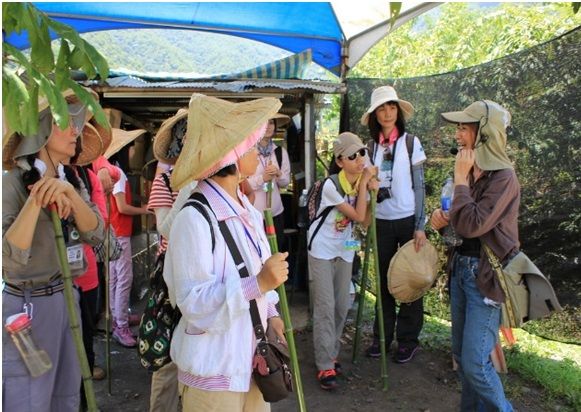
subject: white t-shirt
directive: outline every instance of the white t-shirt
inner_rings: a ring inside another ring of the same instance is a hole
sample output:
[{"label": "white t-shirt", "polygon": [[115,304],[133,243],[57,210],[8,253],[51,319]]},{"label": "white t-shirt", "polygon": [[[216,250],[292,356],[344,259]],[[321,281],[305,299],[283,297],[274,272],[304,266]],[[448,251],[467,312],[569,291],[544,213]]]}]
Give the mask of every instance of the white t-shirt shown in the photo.
[{"label": "white t-shirt", "polygon": [[[352,222],[335,207],[329,213],[313,240],[309,254],[316,258],[328,260],[339,257],[348,262],[352,262],[354,257],[354,250],[346,249],[346,241],[352,240]],[[341,196],[333,181],[327,179],[323,186],[320,205],[317,211],[317,217],[327,206],[335,206],[347,202],[355,208],[357,196]],[[310,242],[313,233],[320,222],[320,218],[313,222],[309,228],[306,242]]]},{"label": "white t-shirt", "polygon": [[126,189],[127,176],[125,174],[122,169],[118,168],[120,173],[120,175],[119,179],[114,185],[112,190],[112,194],[115,195],[119,193],[125,193]]},{"label": "white t-shirt", "polygon": [[[412,177],[410,171],[409,157],[406,142],[407,132],[395,142],[395,153],[393,169],[389,161],[384,162],[384,148],[376,144],[375,153],[370,155],[373,157],[373,165],[378,166],[379,170],[380,188],[385,187],[391,187],[391,198],[378,203],[376,207],[376,217],[379,219],[392,220],[405,218],[415,214],[415,199],[414,192],[412,188]],[[427,159],[418,137],[414,137],[413,151],[411,160],[413,165],[419,165]],[[391,145],[389,150],[393,150],[393,145]],[[391,183],[389,177],[392,176]]]}]

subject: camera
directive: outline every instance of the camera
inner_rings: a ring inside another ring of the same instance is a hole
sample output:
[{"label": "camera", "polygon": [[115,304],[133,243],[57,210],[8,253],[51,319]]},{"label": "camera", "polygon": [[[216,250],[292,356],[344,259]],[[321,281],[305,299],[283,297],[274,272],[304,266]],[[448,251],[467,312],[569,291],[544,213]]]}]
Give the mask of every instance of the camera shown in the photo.
[{"label": "camera", "polygon": [[392,197],[391,188],[387,187],[381,187],[383,188],[379,188],[377,195],[377,203],[381,203],[383,201]]}]

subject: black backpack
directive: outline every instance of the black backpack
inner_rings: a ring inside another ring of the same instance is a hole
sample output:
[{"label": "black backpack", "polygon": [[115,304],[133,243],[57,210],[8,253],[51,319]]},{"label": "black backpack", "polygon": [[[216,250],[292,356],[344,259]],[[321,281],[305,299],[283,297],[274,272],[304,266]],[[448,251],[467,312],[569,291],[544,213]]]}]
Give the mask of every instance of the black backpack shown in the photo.
[{"label": "black backpack", "polygon": [[[163,269],[165,253],[161,253],[157,258],[154,270],[150,278],[150,290],[148,300],[141,319],[138,336],[138,350],[141,363],[145,368],[151,371],[156,371],[171,361],[170,354],[170,345],[173,332],[182,316],[178,307],[172,306],[169,298],[168,289],[163,277]],[[193,193],[183,207],[191,206],[196,208],[207,221],[210,226],[212,241],[212,252],[215,246],[215,239],[211,219],[204,205],[210,206],[202,193]],[[164,181],[168,182],[164,173]]]},{"label": "black backpack", "polygon": [[308,228],[319,218],[319,222],[314,231],[308,243],[308,250],[311,250],[312,241],[320,229],[326,218],[334,206],[327,206],[321,213],[317,214],[320,206],[323,188],[324,184],[327,180],[331,180],[334,184],[341,196],[345,194],[339,182],[338,174],[334,174],[316,181],[307,193],[307,206]]}]

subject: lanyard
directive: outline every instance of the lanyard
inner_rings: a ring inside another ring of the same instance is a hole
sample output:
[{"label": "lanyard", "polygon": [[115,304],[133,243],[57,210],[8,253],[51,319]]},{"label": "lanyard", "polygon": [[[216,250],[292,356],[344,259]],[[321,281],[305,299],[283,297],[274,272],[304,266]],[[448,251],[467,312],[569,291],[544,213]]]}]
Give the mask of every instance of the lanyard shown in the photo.
[{"label": "lanyard", "polygon": [[262,253],[260,245],[257,238],[256,244],[253,240],[249,232],[244,223],[244,221],[227,199],[211,184],[209,180],[206,180],[206,182],[224,201],[227,204],[237,217],[239,217],[242,222],[245,234],[247,238],[251,243],[256,251],[262,261]]}]

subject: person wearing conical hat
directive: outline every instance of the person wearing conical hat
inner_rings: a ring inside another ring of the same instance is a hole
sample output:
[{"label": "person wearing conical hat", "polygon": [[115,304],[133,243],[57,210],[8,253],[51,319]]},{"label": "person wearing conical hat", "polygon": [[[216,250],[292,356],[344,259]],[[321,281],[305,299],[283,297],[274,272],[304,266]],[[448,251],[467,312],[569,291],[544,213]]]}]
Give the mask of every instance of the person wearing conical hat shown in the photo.
[{"label": "person wearing conical hat", "polygon": [[[52,220],[47,206],[54,204],[62,224],[72,276],[77,277],[88,268],[81,242],[95,245],[104,239],[104,224],[94,204],[90,202],[86,188],[65,163],[75,154],[79,143],[84,159],[88,161],[103,148],[99,136],[86,134],[79,137],[87,119],[88,110],[70,89],[63,93],[68,106],[69,126],[62,131],[56,124],[46,98],[39,101],[39,131],[30,137],[14,134],[4,139],[3,156],[4,168],[10,170],[3,174],[2,195],[2,216],[3,230],[2,263],[4,287],[2,293],[2,323],[26,310],[26,315],[30,318],[33,338],[38,346],[47,353],[51,364],[46,364],[49,370],[34,379],[30,374],[16,346],[3,327],[2,369],[3,373],[3,409],[13,411],[29,411],[35,409],[75,412],[79,410],[79,389],[81,382],[81,372],[70,328],[64,294],[64,287]],[[78,302],[78,291],[73,291],[76,297]]]},{"label": "person wearing conical hat", "polygon": [[[121,345],[125,347],[135,347],[137,343],[129,326],[129,302],[133,276],[131,237],[133,233],[133,217],[150,213],[145,206],[133,206],[131,190],[127,176],[119,167],[120,178],[114,185],[110,197],[110,222],[122,250],[120,257],[109,262],[109,279],[110,307],[112,315],[112,337]],[[146,132],[142,129],[128,131],[112,128],[112,140],[104,155],[109,160],[127,145]]]},{"label": "person wearing conical hat", "polygon": [[513,411],[511,404],[505,395],[502,383],[489,356],[496,345],[501,318],[501,303],[505,301],[504,293],[481,245],[486,244],[502,262],[506,262],[518,252],[519,245],[517,220],[520,201],[520,186],[513,167],[506,153],[507,129],[511,120],[510,112],[497,103],[489,100],[481,100],[471,104],[462,111],[442,113],[442,119],[456,125],[456,141],[460,150],[456,157],[454,173],[454,194],[452,206],[448,217],[440,208],[432,213],[431,224],[437,231],[451,223],[464,242],[455,247],[448,263],[450,284],[452,328],[452,350],[462,385],[461,411],[485,410]]},{"label": "person wearing conical hat", "polygon": [[[411,361],[419,349],[419,338],[424,318],[422,297],[411,303],[400,303],[399,308],[394,297],[388,290],[386,276],[392,258],[399,248],[413,238],[417,253],[426,244],[425,225],[425,214],[424,165],[426,157],[419,138],[412,135],[407,131],[407,123],[414,114],[414,108],[411,103],[398,97],[396,90],[391,86],[382,86],[373,90],[369,108],[362,116],[361,123],[368,127],[371,139],[370,146],[370,159],[372,164],[378,166],[380,185],[377,196],[376,220],[383,317],[385,336],[386,354],[389,350],[395,337],[397,348],[394,354],[394,360],[398,363],[405,363]],[[365,352],[368,357],[379,358],[381,354],[378,319],[377,315],[374,324],[374,342]]]},{"label": "person wearing conical hat", "polygon": [[248,183],[254,194],[254,206],[262,213],[268,206],[269,200],[276,231],[279,250],[283,250],[284,230],[284,207],[282,201],[280,190],[286,187],[290,182],[290,164],[288,152],[284,147],[275,145],[272,139],[276,135],[277,128],[288,127],[291,120],[289,116],[279,113],[277,113],[269,120],[265,134],[257,145],[259,153],[259,158],[260,162],[257,168],[256,173],[248,178]]},{"label": "person wearing conical hat", "polygon": [[[189,102],[186,140],[171,177],[171,184],[174,190],[180,189],[193,180],[199,181],[191,200],[197,207],[186,204],[176,217],[171,228],[163,275],[168,287],[170,301],[180,309],[182,316],[174,331],[171,343],[171,357],[178,369],[178,378],[182,386],[182,409],[189,411],[205,411],[209,409],[226,412],[269,411],[269,407],[252,378],[252,366],[256,345],[249,307],[256,304],[264,331],[269,325],[283,341],[283,323],[274,307],[279,297],[274,289],[288,278],[287,252],[271,255],[264,229],[262,216],[239,190],[239,180],[253,174],[259,162],[256,144],[264,133],[267,121],[281,106],[279,99],[265,98],[238,103],[234,103],[200,94],[193,94]],[[249,276],[242,278],[224,238],[220,224],[227,227],[244,261]]]}]

